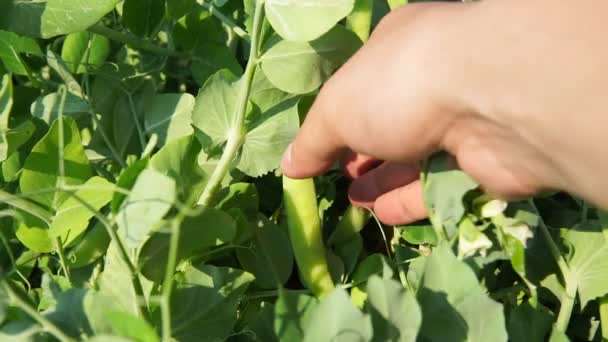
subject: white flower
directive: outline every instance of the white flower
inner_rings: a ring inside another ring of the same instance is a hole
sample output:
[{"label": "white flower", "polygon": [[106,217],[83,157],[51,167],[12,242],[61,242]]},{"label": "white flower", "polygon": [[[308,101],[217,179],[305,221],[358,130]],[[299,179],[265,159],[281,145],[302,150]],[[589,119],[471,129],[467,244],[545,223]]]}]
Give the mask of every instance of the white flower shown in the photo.
[{"label": "white flower", "polygon": [[494,199],[487,202],[481,206],[480,211],[482,218],[491,218],[498,215],[502,214],[506,209],[508,204],[505,200]]},{"label": "white flower", "polygon": [[485,257],[487,250],[493,246],[492,242],[487,236],[480,232],[477,234],[475,234],[475,238],[472,240],[468,239],[462,234],[460,235],[458,248],[459,254],[463,257],[468,257],[474,255],[478,250],[481,255]]},{"label": "white flower", "polygon": [[534,234],[528,225],[524,223],[520,223],[512,226],[507,226],[503,228],[504,232],[512,236],[518,240],[522,243],[526,248],[528,239],[533,238]]}]

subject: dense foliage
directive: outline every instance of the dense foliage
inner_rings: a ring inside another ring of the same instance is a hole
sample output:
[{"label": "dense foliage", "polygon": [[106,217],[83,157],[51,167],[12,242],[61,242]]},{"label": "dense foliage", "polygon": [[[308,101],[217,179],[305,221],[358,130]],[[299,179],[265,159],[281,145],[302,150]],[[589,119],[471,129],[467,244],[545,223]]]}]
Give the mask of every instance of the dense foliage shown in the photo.
[{"label": "dense foliage", "polygon": [[608,331],[608,270],[607,215],[579,199],[564,193],[550,193],[525,201],[509,203],[487,197],[463,172],[449,168],[443,153],[423,162],[421,176],[430,219],[405,227],[384,227],[367,211],[349,206],[346,194],[348,183],[337,167],[313,181],[282,179],[278,166],[282,153],[293,137],[321,85],[367,40],[371,28],[392,9],[405,4],[404,0],[4,0],[0,1],[0,341],[232,341],[534,341],[601,340]]}]

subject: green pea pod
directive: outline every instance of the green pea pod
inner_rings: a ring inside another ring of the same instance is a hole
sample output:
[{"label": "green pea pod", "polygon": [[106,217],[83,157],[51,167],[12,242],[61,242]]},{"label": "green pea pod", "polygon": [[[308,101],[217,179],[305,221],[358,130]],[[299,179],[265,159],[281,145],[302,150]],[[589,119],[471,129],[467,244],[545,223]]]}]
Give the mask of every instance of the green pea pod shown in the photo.
[{"label": "green pea pod", "polygon": [[290,238],[296,261],[302,278],[306,284],[317,297],[322,297],[334,289],[334,284],[329,270],[322,238],[321,223],[318,214],[316,192],[313,179],[296,180],[283,176],[284,201]]},{"label": "green pea pod", "polygon": [[77,268],[86,266],[94,262],[105,254],[111,239],[102,223],[97,222],[89,232],[83,237],[79,243],[68,252],[67,257],[70,268]]},{"label": "green pea pod", "polygon": [[373,0],[356,0],[354,8],[350,15],[347,18],[346,24],[347,28],[354,32],[363,42],[367,41],[369,37],[371,29],[372,18],[373,10]]},{"label": "green pea pod", "polygon": [[348,207],[333,233],[331,235],[328,241],[328,245],[336,245],[348,241],[361,231],[370,219],[371,215],[369,211],[363,208],[356,207],[352,205]]}]

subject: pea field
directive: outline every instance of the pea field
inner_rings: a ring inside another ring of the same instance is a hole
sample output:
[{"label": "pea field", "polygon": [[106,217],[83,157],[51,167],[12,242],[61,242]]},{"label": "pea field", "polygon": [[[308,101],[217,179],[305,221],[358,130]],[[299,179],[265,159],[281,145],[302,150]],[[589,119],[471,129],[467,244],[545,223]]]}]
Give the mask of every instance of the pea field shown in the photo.
[{"label": "pea field", "polygon": [[366,42],[372,30],[390,11],[409,4],[403,0],[0,0],[0,341],[190,342],[209,341],[313,342],[346,341],[517,341],[608,341],[608,214],[567,193],[553,192],[510,203],[485,195],[470,177],[451,166],[448,156],[440,152],[421,162],[420,175],[429,219],[405,226],[384,226],[370,211],[350,205],[347,194],[350,181],[337,165],[316,179],[291,179],[282,175],[278,165],[325,81]]}]

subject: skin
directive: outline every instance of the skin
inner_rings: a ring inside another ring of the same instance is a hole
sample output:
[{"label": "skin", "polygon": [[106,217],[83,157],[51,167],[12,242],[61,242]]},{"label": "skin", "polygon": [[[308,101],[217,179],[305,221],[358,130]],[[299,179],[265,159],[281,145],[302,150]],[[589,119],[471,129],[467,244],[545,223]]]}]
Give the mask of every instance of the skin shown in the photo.
[{"label": "skin", "polygon": [[372,208],[383,222],[390,224],[408,223],[426,217],[417,167],[418,162],[437,150],[446,150],[453,156],[456,164],[481,184],[484,189],[497,197],[510,198],[531,195],[547,189],[557,189],[571,192],[601,207],[608,207],[608,156],[606,152],[608,119],[608,46],[606,42],[608,4],[605,0],[567,1],[543,0],[485,0],[473,3],[422,3],[405,6],[384,18],[374,31],[368,43],[326,83],[312,107],[299,134],[285,153],[281,166],[284,173],[291,178],[303,178],[320,175],[337,161],[341,161],[347,174],[354,178],[349,194],[353,204]]}]

